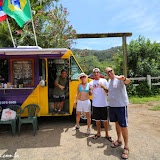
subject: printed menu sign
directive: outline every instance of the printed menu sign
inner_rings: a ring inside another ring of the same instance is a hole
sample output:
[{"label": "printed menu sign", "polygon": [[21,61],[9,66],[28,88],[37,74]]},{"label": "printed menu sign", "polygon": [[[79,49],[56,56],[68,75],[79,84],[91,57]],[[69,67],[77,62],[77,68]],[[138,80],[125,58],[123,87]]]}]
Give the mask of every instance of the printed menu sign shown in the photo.
[{"label": "printed menu sign", "polygon": [[34,63],[33,59],[29,60],[12,60],[12,76],[13,84],[23,84],[25,87],[25,85],[28,86],[34,85],[33,74],[33,61]]}]

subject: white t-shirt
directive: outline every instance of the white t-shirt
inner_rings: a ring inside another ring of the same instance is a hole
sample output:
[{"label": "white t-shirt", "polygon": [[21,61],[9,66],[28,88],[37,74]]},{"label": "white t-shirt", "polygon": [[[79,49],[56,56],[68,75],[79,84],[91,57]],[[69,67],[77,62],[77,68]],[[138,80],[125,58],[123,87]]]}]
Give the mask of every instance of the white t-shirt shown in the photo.
[{"label": "white t-shirt", "polygon": [[93,97],[92,104],[94,107],[104,107],[108,106],[107,99],[107,95],[104,89],[100,87],[99,86],[101,82],[107,89],[108,87],[108,83],[106,79],[101,78],[98,80],[94,80],[89,83],[90,86],[93,86],[93,90],[91,92],[93,93]]},{"label": "white t-shirt", "polygon": [[111,80],[110,80],[108,84],[109,86],[108,90],[108,94],[109,106],[112,107],[123,107],[128,105],[129,103],[128,97],[125,84],[124,85],[124,81],[121,81],[116,78],[115,78]]}]

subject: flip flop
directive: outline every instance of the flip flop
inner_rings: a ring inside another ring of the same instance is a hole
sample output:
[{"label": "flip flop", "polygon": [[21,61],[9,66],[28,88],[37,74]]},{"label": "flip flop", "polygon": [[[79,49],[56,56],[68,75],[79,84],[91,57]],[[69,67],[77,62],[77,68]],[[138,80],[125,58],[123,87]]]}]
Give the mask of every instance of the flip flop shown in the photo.
[{"label": "flip flop", "polygon": [[80,128],[80,125],[75,125],[72,129],[72,131],[76,130]]},{"label": "flip flop", "polygon": [[105,136],[105,137],[108,141],[113,142],[113,141],[112,137]]},{"label": "flip flop", "polygon": [[90,129],[88,128],[86,133],[84,133],[88,136],[90,133]]},{"label": "flip flop", "polygon": [[[129,151],[129,149],[128,148],[124,148],[124,149],[122,154],[121,157],[123,159],[128,159]],[[125,155],[127,157],[123,157],[122,155]],[[126,152],[124,152],[125,151],[126,149]]]},{"label": "flip flop", "polygon": [[96,140],[97,139],[102,136],[100,135],[95,134],[92,138]]},{"label": "flip flop", "polygon": [[120,142],[117,140],[116,142],[112,143],[111,147],[114,148],[115,148],[122,145],[122,142]]}]

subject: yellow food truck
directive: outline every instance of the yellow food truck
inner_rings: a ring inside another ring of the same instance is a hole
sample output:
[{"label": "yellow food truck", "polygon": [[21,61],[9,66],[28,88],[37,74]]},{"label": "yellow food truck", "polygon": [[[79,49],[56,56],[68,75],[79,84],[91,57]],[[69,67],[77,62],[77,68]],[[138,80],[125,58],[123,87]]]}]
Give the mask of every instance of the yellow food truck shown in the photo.
[{"label": "yellow food truck", "polygon": [[[4,108],[9,105],[16,104],[21,105],[22,109],[29,104],[36,104],[40,107],[40,111],[38,116],[67,116],[72,115],[73,109],[73,105],[77,89],[77,86],[80,81],[78,81],[78,77],[83,71],[78,63],[71,50],[63,48],[53,48],[43,49],[39,47],[31,47],[24,46],[26,47],[8,48],[4,48],[0,49],[0,106]],[[57,76],[61,74],[61,69],[66,69],[68,74],[68,82],[65,91],[65,97],[66,95],[65,102],[63,108],[64,114],[58,114],[52,115],[53,109],[54,109],[53,96],[54,82]],[[23,113],[22,116],[26,116]]]}]

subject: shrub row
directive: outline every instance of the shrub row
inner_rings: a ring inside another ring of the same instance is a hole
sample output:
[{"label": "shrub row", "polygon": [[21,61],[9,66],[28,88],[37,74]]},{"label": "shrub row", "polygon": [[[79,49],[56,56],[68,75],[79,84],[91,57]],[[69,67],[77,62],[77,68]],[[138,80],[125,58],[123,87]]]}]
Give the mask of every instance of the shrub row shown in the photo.
[{"label": "shrub row", "polygon": [[160,94],[160,90],[159,86],[151,86],[151,90],[147,82],[146,81],[142,81],[141,83],[140,81],[138,86],[134,86],[132,81],[127,87],[127,92],[129,97],[133,96],[146,97],[147,97]]}]

